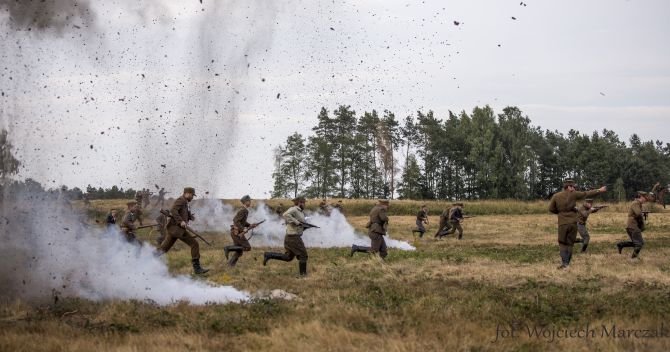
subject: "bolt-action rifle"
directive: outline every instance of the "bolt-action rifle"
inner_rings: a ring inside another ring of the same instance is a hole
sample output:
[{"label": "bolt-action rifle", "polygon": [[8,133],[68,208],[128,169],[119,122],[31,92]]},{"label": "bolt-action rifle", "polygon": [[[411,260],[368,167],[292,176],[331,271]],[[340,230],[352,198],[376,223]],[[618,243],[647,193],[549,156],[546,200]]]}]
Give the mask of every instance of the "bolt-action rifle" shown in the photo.
[{"label": "bolt-action rifle", "polygon": [[[208,245],[213,246],[209,242],[200,235],[193,229],[189,226],[187,225],[184,227],[186,231],[193,235],[193,236],[198,238]],[[168,210],[162,209],[159,212],[169,218],[171,218],[174,220],[173,216],[171,214]],[[179,226],[179,224],[176,225]]]}]

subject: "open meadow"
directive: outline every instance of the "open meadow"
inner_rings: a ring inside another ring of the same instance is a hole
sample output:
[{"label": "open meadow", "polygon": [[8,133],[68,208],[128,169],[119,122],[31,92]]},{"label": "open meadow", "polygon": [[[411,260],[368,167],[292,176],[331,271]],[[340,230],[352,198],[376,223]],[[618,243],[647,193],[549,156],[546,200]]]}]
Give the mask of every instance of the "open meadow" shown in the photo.
[{"label": "open meadow", "polygon": [[[309,276],[297,278],[297,263],[269,262],[267,267],[262,266],[263,252],[270,248],[256,248],[243,255],[235,269],[226,267],[222,247],[231,243],[228,234],[209,232],[203,233],[215,246],[202,246],[202,265],[212,270],[197,280],[228,285],[253,293],[280,289],[299,296],[296,300],[256,299],[240,304],[213,304],[195,307],[183,302],[168,306],[138,301],[116,301],[94,302],[76,298],[61,298],[56,302],[29,303],[19,300],[0,302],[0,351],[138,351],[149,350],[174,351],[441,351],[546,350],[593,351],[670,350],[670,213],[658,208],[650,215],[640,262],[630,262],[630,249],[619,255],[614,243],[625,238],[626,204],[614,204],[589,218],[591,242],[587,253],[576,252],[569,270],[556,270],[559,260],[556,238],[556,217],[546,212],[546,202],[499,201],[466,203],[465,211],[477,217],[464,220],[464,240],[449,237],[439,241],[433,239],[442,205],[448,203],[428,202],[431,216],[427,235],[421,240],[411,234],[419,201],[391,202],[391,220],[389,231],[393,238],[408,241],[416,247],[415,251],[390,250],[386,263],[360,253],[350,258],[348,248],[309,249]],[[179,242],[164,258],[174,275],[192,275],[188,247]],[[359,232],[365,232],[366,213],[373,201],[344,201],[346,218]],[[111,207],[122,207],[125,201],[93,201],[88,213],[91,224]],[[147,229],[139,231],[139,239],[153,244],[155,235]],[[307,207],[315,208],[319,200],[312,200]],[[143,270],[139,268],[119,268],[119,270]]]}]

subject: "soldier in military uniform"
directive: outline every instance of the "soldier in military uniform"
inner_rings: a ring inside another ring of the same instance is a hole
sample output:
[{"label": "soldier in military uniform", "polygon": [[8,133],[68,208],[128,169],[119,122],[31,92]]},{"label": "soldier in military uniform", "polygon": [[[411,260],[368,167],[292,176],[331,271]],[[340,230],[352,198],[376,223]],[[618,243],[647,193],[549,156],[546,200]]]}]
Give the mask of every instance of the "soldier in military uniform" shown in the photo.
[{"label": "soldier in military uniform", "polygon": [[319,211],[322,215],[326,216],[330,216],[330,209],[325,199],[324,199],[320,202],[319,207]]},{"label": "soldier in military uniform", "polygon": [[576,239],[574,243],[582,243],[581,252],[586,252],[590,239],[589,232],[586,225],[589,215],[595,213],[601,209],[599,208],[593,208],[593,199],[588,198],[584,200],[584,204],[577,209],[578,214],[577,229],[581,237],[580,239]]},{"label": "soldier in military uniform", "polygon": [[202,274],[210,271],[201,267],[200,260],[199,244],[186,230],[189,221],[194,220],[194,217],[189,208],[189,204],[196,195],[193,187],[185,187],[182,196],[176,199],[170,211],[171,216],[168,222],[167,229],[167,236],[159,248],[159,256],[169,251],[177,240],[180,240],[188,245],[191,250],[192,265],[195,274]]},{"label": "soldier in military uniform", "polygon": [[387,231],[389,219],[386,213],[389,205],[389,201],[385,199],[379,200],[377,205],[373,207],[369,215],[369,221],[366,226],[368,229],[368,235],[371,240],[371,247],[352,245],[350,256],[352,256],[357,252],[361,252],[377,254],[383,259],[388,255],[387,248],[384,237]]},{"label": "soldier in military uniform", "polygon": [[112,233],[113,232],[116,225],[117,217],[117,213],[116,209],[110,209],[110,211],[107,216],[106,219],[106,228],[108,233]]},{"label": "soldier in military uniform", "polygon": [[159,192],[158,193],[158,198],[155,205],[158,206],[160,202],[160,204],[161,209],[164,205],[165,199],[165,194],[169,193],[167,192],[166,192],[164,188],[160,188]]},{"label": "soldier in military uniform", "polygon": [[132,243],[137,242],[136,238],[135,227],[134,223],[137,219],[136,215],[139,210],[139,206],[136,201],[132,201],[127,203],[127,210],[124,216],[120,225],[123,233],[127,241]]},{"label": "soldier in military uniform", "polygon": [[[240,256],[242,256],[243,252],[251,250],[251,246],[248,240],[245,236],[246,232],[256,227],[258,224],[250,224],[247,220],[249,212],[248,208],[251,206],[251,199],[249,195],[245,195],[240,200],[243,206],[236,214],[233,220],[233,223],[230,227],[230,234],[234,244],[224,247],[224,254],[230,267],[235,266]],[[233,251],[232,257],[229,258],[229,252]]]},{"label": "soldier in military uniform", "polygon": [[278,206],[275,209],[275,213],[280,216],[282,216],[285,210],[284,209],[283,203],[280,202]]},{"label": "soldier in military uniform", "polygon": [[168,219],[164,214],[160,213],[159,213],[155,220],[157,224],[159,233],[159,237],[157,239],[157,245],[160,246],[163,242],[167,236],[167,227]]},{"label": "soldier in military uniform", "polygon": [[445,233],[445,237],[447,235],[455,234],[458,230],[458,240],[461,240],[463,236],[463,229],[461,224],[464,220],[463,210],[464,204],[462,203],[455,203],[452,207],[449,212],[448,218],[448,222],[450,230]]},{"label": "soldier in military uniform", "polygon": [[335,209],[343,215],[344,215],[343,201],[342,200],[338,200],[336,204],[332,207]]},{"label": "soldier in military uniform", "polygon": [[576,191],[576,186],[574,180],[565,180],[562,191],[558,192],[552,196],[549,207],[550,212],[558,215],[558,239],[561,262],[559,269],[563,269],[569,266],[572,256],[573,248],[578,230],[577,227],[578,214],[575,201],[595,196],[606,191],[606,186],[601,188],[584,192]]},{"label": "soldier in military uniform", "polygon": [[617,243],[618,252],[621,254],[623,248],[630,247],[635,247],[631,257],[632,259],[637,258],[644,244],[642,233],[645,229],[645,225],[642,210],[642,206],[648,199],[648,192],[638,191],[636,199],[631,204],[628,211],[626,231],[631,241],[625,241]]},{"label": "soldier in military uniform", "polygon": [[286,224],[286,234],[284,242],[285,253],[265,252],[264,255],[263,265],[267,265],[267,263],[270,259],[274,259],[288,262],[297,257],[299,262],[299,272],[301,276],[307,275],[307,266],[308,254],[301,237],[305,228],[304,225],[305,222],[304,209],[306,201],[304,197],[297,197],[293,200],[294,206],[290,208],[283,214]]},{"label": "soldier in military uniform", "polygon": [[422,205],[416,217],[417,232],[419,232],[419,236],[421,239],[426,231],[426,230],[424,226],[429,224],[427,207],[424,203],[424,205]]},{"label": "soldier in military uniform", "polygon": [[451,228],[451,226],[449,223],[449,215],[451,212],[452,207],[453,209],[453,205],[445,209],[442,213],[441,212],[439,226],[436,233],[434,237],[438,239],[444,237]]}]

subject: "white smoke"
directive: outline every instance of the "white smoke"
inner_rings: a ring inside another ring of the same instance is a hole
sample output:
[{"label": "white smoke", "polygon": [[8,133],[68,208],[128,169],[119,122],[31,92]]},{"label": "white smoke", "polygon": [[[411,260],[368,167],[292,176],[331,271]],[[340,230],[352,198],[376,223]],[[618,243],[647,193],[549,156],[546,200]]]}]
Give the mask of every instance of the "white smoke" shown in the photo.
[{"label": "white smoke", "polygon": [[53,295],[79,297],[97,301],[118,299],[123,300],[131,299],[152,301],[160,305],[168,305],[182,300],[195,304],[237,302],[248,299],[249,295],[230,286],[215,286],[208,283],[194,280],[187,276],[172,276],[163,260],[157,257],[154,247],[129,244],[117,230],[109,232],[97,226],[86,225],[77,219],[70,208],[62,202],[46,199],[45,195],[25,195],[12,200],[5,199],[0,203],[2,218],[0,222],[0,254],[2,261],[0,268],[0,279],[3,283],[0,296],[19,297],[24,299],[41,300]]},{"label": "white smoke", "polygon": [[[324,248],[349,247],[353,244],[366,246],[370,246],[370,240],[367,235],[358,233],[340,212],[334,209],[329,217],[316,213],[308,213],[307,222],[321,227],[306,230],[302,237],[306,247]],[[255,208],[250,209],[248,222],[252,223],[267,220],[255,230],[250,240],[251,246],[262,247],[282,247],[285,234],[284,220],[278,215],[270,210],[263,202],[259,202]],[[204,231],[228,232],[236,211],[233,207],[215,199],[203,199],[193,203],[192,209],[197,215],[197,220],[192,224],[196,229]],[[404,241],[395,240],[386,235],[386,242],[388,247],[404,250],[413,250],[416,248]]]}]

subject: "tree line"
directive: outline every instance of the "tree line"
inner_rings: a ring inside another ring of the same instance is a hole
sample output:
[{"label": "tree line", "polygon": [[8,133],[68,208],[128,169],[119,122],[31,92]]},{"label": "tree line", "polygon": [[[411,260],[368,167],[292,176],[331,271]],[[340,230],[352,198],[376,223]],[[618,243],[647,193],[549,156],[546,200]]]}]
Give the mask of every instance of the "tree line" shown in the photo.
[{"label": "tree line", "polygon": [[589,135],[572,129],[566,134],[532,125],[530,120],[518,107],[506,107],[497,115],[490,106],[476,107],[471,112],[451,113],[443,118],[436,117],[432,111],[420,111],[399,121],[391,111],[384,111],[381,115],[375,110],[358,115],[350,106],[341,105],[331,113],[322,107],[311,135],[305,136],[296,132],[274,150],[273,197],[291,197],[300,194],[316,198],[337,197],[346,198],[461,199],[513,199],[528,200],[548,197],[561,188],[563,179],[570,178],[576,180],[581,188],[595,188],[605,184],[612,190],[605,195],[606,200],[626,200],[638,190],[649,190],[655,182],[667,183],[670,179],[670,144],[659,141],[643,141],[634,133],[626,143],[612,130],[595,131]]}]

